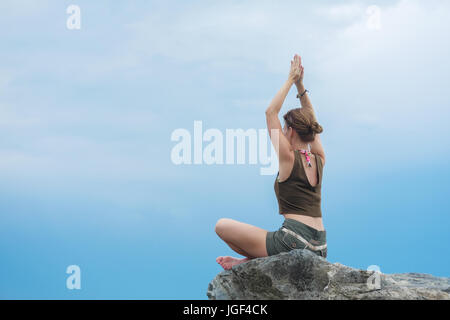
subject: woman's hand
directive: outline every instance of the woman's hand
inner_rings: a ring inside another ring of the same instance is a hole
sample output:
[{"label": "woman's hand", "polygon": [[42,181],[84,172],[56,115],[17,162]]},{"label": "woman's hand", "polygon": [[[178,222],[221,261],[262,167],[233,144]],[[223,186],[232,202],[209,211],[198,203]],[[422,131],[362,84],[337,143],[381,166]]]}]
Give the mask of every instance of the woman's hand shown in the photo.
[{"label": "woman's hand", "polygon": [[291,65],[289,75],[289,80],[296,84],[298,84],[302,83],[303,79],[303,67],[301,64],[301,57],[298,55],[296,53],[293,60],[291,60]]},{"label": "woman's hand", "polygon": [[301,67],[300,76],[297,82],[294,83],[298,86],[303,85],[304,68],[302,65]]}]

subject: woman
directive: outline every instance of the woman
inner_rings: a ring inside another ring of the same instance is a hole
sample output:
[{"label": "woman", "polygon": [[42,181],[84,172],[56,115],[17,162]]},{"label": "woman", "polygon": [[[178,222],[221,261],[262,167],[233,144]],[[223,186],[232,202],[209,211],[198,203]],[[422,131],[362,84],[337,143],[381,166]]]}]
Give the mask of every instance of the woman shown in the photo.
[{"label": "woman", "polygon": [[[258,227],[226,218],[219,219],[215,227],[216,233],[235,251],[246,258],[239,258],[224,256],[219,257],[215,260],[225,269],[229,270],[233,266],[257,257],[265,257],[300,248],[309,250],[326,259],[327,253],[326,232],[323,226],[321,208],[321,191],[323,167],[325,163],[325,156],[319,135],[324,129],[317,123],[313,108],[303,84],[304,69],[301,63],[301,58],[296,54],[291,62],[290,72],[287,80],[275,96],[266,111],[266,119],[270,137],[278,156],[279,162],[279,170],[274,186],[279,208],[279,213],[284,216],[284,221],[281,227],[275,231],[268,231]],[[284,116],[284,126],[282,130],[278,115],[281,107],[293,83],[296,85],[302,108],[291,109]]]}]

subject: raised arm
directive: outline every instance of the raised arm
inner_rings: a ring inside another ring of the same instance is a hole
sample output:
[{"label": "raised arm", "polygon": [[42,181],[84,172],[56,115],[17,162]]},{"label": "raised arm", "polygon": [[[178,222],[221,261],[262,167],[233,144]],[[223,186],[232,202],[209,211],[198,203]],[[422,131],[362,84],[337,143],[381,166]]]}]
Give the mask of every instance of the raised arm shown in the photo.
[{"label": "raised arm", "polygon": [[[300,76],[295,83],[299,95],[301,95],[300,100],[302,108],[309,108],[314,117],[314,121],[318,122],[311,102],[307,92],[305,92],[305,88],[303,82],[304,71],[304,67],[302,65],[300,68]],[[311,152],[319,154],[322,158],[323,166],[325,163],[325,154],[323,146],[320,138],[320,134],[316,134],[314,142],[311,143]]]},{"label": "raised arm", "polygon": [[[300,57],[296,55],[291,63],[291,67],[288,78],[276,94],[269,105],[265,112],[266,116],[266,120],[270,138],[279,158],[279,162],[290,161],[294,155],[291,149],[291,144],[282,132],[282,127],[278,115],[284,101],[291,87],[300,77]],[[279,133],[274,136],[273,133]]]},{"label": "raised arm", "polygon": [[290,142],[288,140],[284,135],[282,131],[282,127],[279,119],[278,114],[287,95],[294,82],[288,78],[279,90],[274,97],[271,102],[269,106],[265,111],[267,127],[271,141],[278,156],[280,162],[288,161],[292,157],[291,146]]}]

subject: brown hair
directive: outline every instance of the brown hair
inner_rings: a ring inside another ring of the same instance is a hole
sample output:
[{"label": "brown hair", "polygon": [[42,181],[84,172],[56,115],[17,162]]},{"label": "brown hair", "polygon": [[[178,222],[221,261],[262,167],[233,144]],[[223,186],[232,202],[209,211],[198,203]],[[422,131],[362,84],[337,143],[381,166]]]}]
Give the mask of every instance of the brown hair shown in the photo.
[{"label": "brown hair", "polygon": [[303,142],[312,142],[315,138],[315,134],[319,134],[323,132],[323,128],[315,119],[313,111],[307,108],[302,107],[289,110],[283,117],[287,125],[295,130]]}]

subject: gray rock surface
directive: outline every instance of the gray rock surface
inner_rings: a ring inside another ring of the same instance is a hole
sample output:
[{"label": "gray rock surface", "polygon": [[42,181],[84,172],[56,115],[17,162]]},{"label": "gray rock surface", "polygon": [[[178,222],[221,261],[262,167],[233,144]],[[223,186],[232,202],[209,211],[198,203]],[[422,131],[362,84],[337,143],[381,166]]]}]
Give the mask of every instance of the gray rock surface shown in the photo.
[{"label": "gray rock surface", "polygon": [[296,249],[269,257],[257,258],[235,266],[230,270],[223,270],[208,284],[207,295],[209,299],[226,300],[235,300],[248,299],[252,300],[295,299],[299,300],[306,299],[333,299],[411,299],[416,300],[441,299],[450,300],[450,278],[436,277],[429,274],[414,273],[385,274],[375,271],[369,271],[353,268],[337,263],[332,263],[306,249]]}]

